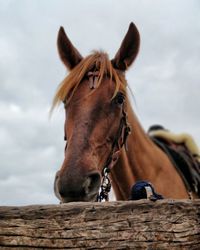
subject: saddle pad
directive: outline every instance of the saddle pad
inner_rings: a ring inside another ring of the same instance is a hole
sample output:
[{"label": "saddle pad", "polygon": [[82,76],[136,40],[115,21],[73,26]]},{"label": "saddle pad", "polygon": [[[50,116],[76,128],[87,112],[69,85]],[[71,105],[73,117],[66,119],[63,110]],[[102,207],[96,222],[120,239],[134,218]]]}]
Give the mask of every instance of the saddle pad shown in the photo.
[{"label": "saddle pad", "polygon": [[195,192],[200,198],[200,165],[199,163],[186,148],[184,145],[176,145],[170,144],[164,140],[159,138],[151,137],[150,137],[155,144],[166,153],[174,166],[180,175],[183,180],[188,192]]}]

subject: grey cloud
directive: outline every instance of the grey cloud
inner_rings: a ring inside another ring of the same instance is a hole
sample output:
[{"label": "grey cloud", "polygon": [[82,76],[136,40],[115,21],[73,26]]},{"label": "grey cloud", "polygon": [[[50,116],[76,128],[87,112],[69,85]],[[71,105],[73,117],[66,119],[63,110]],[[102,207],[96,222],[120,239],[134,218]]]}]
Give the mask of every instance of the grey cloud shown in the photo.
[{"label": "grey cloud", "polygon": [[133,101],[133,106],[137,113],[143,126],[147,129],[152,123],[160,123],[176,132],[188,131],[200,142],[199,111],[200,101],[199,97],[200,61],[200,5],[198,0],[138,1],[127,0],[123,1],[105,0],[101,1],[81,0],[68,1],[40,0],[29,1],[1,0],[0,7],[0,153],[1,164],[0,185],[0,204],[58,203],[53,194],[53,181],[55,173],[62,163],[64,146],[63,134],[64,113],[61,106],[60,111],[54,113],[53,118],[49,120],[48,113],[54,93],[59,83],[66,74],[66,70],[58,58],[56,46],[56,37],[60,25],[64,26],[70,38],[83,55],[87,55],[94,49],[102,49],[108,52],[111,58],[115,54],[131,21],[135,22],[141,32],[141,47],[139,55],[135,63],[127,73],[127,78],[136,99],[137,107]]}]

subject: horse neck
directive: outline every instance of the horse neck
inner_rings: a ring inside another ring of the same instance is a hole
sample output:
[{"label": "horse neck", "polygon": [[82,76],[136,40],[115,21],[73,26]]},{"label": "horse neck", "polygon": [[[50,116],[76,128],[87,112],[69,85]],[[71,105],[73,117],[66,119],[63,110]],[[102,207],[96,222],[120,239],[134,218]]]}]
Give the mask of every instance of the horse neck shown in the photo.
[{"label": "horse neck", "polygon": [[[145,132],[132,109],[130,104],[128,101],[127,107],[128,121],[131,126],[132,133],[129,136],[127,141],[128,151],[123,148],[119,159],[117,163],[114,167],[111,174],[114,189],[116,196],[118,200],[127,200],[129,196],[132,185],[138,180],[146,180],[151,182],[159,192],[166,196],[171,197],[171,192],[173,195],[176,191],[171,190],[167,187],[168,183],[172,188],[173,186],[173,182],[180,187],[181,192],[175,194],[175,198],[181,196],[181,198],[187,198],[187,193],[185,189],[184,185],[180,177],[175,170],[173,166],[167,156],[156,146]],[[167,179],[168,177],[171,182],[171,184]],[[158,176],[162,178],[160,180]],[[173,188],[178,188],[176,186]]]}]

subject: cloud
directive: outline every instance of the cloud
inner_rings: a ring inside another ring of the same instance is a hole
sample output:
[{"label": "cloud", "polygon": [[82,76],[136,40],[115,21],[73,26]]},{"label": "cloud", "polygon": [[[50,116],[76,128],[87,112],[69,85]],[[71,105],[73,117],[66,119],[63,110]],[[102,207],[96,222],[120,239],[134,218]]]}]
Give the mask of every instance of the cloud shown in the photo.
[{"label": "cloud", "polygon": [[70,1],[38,0],[30,1],[2,0],[0,6],[0,122],[0,155],[1,163],[0,186],[0,204],[11,205],[37,203],[58,203],[53,194],[53,181],[55,173],[62,163],[64,146],[63,135],[64,114],[61,109],[49,120],[48,113],[54,93],[59,83],[66,74],[66,70],[58,58],[56,46],[56,37],[60,25],[64,26],[70,38],[83,55],[87,55],[94,49],[102,49],[108,52],[111,58],[116,53],[130,22],[134,21],[140,30],[141,38],[141,47],[139,55],[133,66],[127,73],[127,79],[135,95],[137,106],[132,104],[146,130],[152,123],[160,123],[176,132],[186,131],[192,134],[200,142],[199,111],[200,101],[199,97],[200,65],[199,60],[200,42],[199,1],[174,0],[162,1],[134,1],[130,0],[120,1],[93,1],[89,0],[81,1],[76,0]]}]

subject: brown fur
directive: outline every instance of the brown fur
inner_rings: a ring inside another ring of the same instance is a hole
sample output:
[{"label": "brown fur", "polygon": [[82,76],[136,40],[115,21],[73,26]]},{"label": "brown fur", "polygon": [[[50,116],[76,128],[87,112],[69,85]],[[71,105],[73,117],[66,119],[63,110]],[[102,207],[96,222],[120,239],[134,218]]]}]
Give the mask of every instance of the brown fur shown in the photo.
[{"label": "brown fur", "polygon": [[119,200],[127,200],[132,184],[139,180],[146,180],[151,182],[154,186],[158,193],[160,193],[166,198],[174,198],[179,199],[188,198],[188,194],[181,178],[168,158],[149,138],[141,126],[136,116],[133,111],[129,102],[128,103],[128,112],[129,122],[132,128],[132,133],[128,139],[128,151],[122,150],[121,156],[118,162],[111,173],[113,178],[113,184],[118,201]]}]

